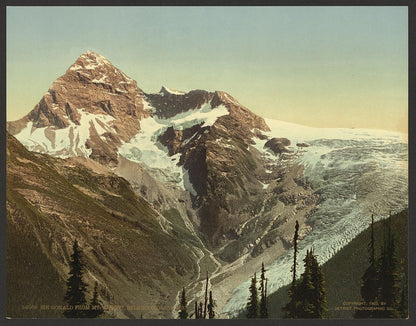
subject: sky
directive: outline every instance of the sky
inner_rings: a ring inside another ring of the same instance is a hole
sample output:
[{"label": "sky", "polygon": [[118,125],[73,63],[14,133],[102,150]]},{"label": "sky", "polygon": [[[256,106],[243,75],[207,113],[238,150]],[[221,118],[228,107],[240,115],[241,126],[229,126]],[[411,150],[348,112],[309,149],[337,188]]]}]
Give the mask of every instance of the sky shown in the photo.
[{"label": "sky", "polygon": [[408,92],[408,30],[407,7],[386,7],[194,7],[9,7],[7,9],[7,38],[6,42],[7,68],[7,120],[12,121],[23,117],[37,104],[54,80],[63,74],[79,55],[88,50],[92,50],[102,55],[129,76],[137,81],[139,87],[148,93],[158,92],[162,85],[176,90],[189,91],[195,89],[226,91],[252,111],[264,117],[318,127],[374,128],[407,132]]}]

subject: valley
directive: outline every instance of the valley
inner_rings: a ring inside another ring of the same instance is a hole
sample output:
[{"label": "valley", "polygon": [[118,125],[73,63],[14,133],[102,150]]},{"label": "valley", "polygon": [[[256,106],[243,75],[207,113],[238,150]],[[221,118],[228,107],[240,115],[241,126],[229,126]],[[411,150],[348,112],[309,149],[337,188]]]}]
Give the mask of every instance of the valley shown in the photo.
[{"label": "valley", "polygon": [[[300,246],[302,253],[313,245],[321,263],[326,262],[368,225],[361,217],[377,211],[379,220],[388,210],[399,211],[407,205],[407,141],[398,133],[357,129],[313,128],[262,118],[249,110],[226,92],[198,90],[183,92],[164,87],[157,93],[145,93],[137,83],[99,54],[87,50],[54,82],[31,112],[20,120],[8,122],[7,163],[7,221],[14,235],[7,239],[11,249],[19,247],[19,234],[31,234],[27,251],[36,249],[54,280],[51,284],[64,284],[68,271],[69,252],[74,240],[78,240],[84,251],[88,282],[98,281],[103,305],[150,306],[154,309],[137,311],[115,310],[105,314],[110,318],[177,318],[180,293],[185,285],[190,312],[195,300],[201,301],[204,295],[205,277],[208,271],[218,318],[232,318],[247,303],[249,278],[264,263],[268,269],[270,294],[289,283],[290,253],[295,222],[300,224]],[[17,252],[8,252],[8,260],[17,255],[8,272],[12,281],[15,270],[28,259]],[[23,296],[23,289],[12,288],[8,300],[15,303]],[[49,296],[35,297],[24,304],[42,304]],[[48,281],[42,281],[41,286],[48,289]],[[13,317],[23,313],[13,310]],[[51,295],[49,299],[55,303],[57,298]]]}]

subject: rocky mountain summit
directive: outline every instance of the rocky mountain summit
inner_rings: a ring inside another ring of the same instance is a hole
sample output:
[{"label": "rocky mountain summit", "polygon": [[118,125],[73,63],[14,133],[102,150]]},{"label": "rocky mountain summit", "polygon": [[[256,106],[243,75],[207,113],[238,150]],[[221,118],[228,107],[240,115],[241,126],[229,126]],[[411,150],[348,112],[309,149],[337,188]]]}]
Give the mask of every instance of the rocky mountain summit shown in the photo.
[{"label": "rocky mountain summit", "polygon": [[[32,150],[49,153],[59,157],[80,156],[86,156],[105,164],[115,165],[117,161],[117,149],[123,141],[127,141],[140,130],[140,119],[148,115],[143,108],[143,91],[137,87],[136,82],[131,79],[118,69],[102,56],[91,51],[87,51],[78,58],[68,69],[64,75],[57,79],[30,113],[22,119],[15,122],[8,123],[8,129],[12,134],[27,133],[27,138],[33,138],[32,142],[28,147]],[[46,142],[36,142],[36,137],[39,132],[41,138]]]},{"label": "rocky mountain summit", "polygon": [[[50,155],[56,158],[46,159],[47,155],[33,154],[34,165],[42,165],[35,160],[47,160],[62,173],[65,180],[72,178],[79,184],[78,190],[92,198],[109,200],[104,194],[111,193],[113,199],[125,195],[111,189],[125,181],[146,208],[148,218],[162,224],[162,230],[150,230],[155,237],[161,232],[167,232],[166,237],[177,237],[178,243],[166,242],[182,251],[184,241],[190,245],[182,253],[188,256],[188,264],[201,264],[212,273],[212,287],[223,294],[217,303],[223,305],[236,285],[260,266],[261,261],[270,262],[291,246],[292,231],[296,219],[302,226],[317,207],[318,196],[302,177],[303,167],[295,161],[301,145],[294,147],[284,136],[277,138],[269,135],[269,127],[263,118],[255,114],[226,92],[198,90],[184,92],[162,87],[158,93],[147,93],[138,87],[137,83],[111,64],[106,58],[89,50],[78,58],[61,77],[56,80],[32,111],[20,120],[6,123],[8,131],[30,151]],[[64,169],[65,162],[92,169],[99,175],[116,174],[120,179],[104,177],[90,176],[91,171]],[[192,289],[191,295],[198,295],[200,277],[198,273],[189,285]],[[174,283],[189,276],[178,267],[171,277]],[[111,221],[118,216],[116,207],[106,208],[105,218]],[[119,262],[126,274],[123,288],[133,276],[122,267],[125,262]],[[166,266],[170,264],[171,256],[171,252],[164,258]],[[116,225],[117,238],[125,225]],[[305,236],[310,227],[304,225],[301,237]],[[108,281],[103,281],[109,288],[119,286]],[[160,276],[158,288],[167,286]],[[47,257],[54,263],[59,257]],[[142,252],[137,248],[138,254],[147,255],[147,251]],[[62,203],[58,200],[54,205],[58,208]],[[124,201],[113,201],[124,206]],[[132,302],[126,297],[123,302]],[[20,164],[17,158],[13,164]],[[95,177],[98,189],[94,187]],[[10,207],[11,216],[15,215]]]},{"label": "rocky mountain summit", "polygon": [[[263,181],[267,179],[265,162],[260,152],[254,147],[256,139],[267,139],[263,132],[270,130],[264,120],[242,105],[230,95],[222,91],[211,92],[200,90],[181,92],[162,87],[159,93],[149,94],[142,91],[133,80],[111,64],[107,59],[91,51],[87,51],[78,58],[61,77],[57,79],[31,112],[20,120],[8,123],[8,130],[18,138],[28,149],[61,157],[85,156],[112,168],[120,167],[120,156],[145,166],[151,176],[158,180],[182,185],[182,189],[189,192],[199,218],[192,217],[200,226],[200,231],[211,245],[215,247],[223,241],[234,237],[240,224],[248,220],[258,209],[260,199],[255,196],[263,193]],[[287,143],[270,139],[266,144],[276,155],[286,151]]]}]

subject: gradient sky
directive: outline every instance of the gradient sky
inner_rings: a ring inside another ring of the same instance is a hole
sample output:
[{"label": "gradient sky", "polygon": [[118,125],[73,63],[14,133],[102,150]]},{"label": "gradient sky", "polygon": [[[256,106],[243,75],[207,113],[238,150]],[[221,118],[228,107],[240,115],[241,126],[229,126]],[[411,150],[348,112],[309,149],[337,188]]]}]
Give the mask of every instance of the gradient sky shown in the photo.
[{"label": "gradient sky", "polygon": [[376,7],[7,7],[7,121],[15,120],[27,114],[41,98],[54,80],[63,74],[79,55],[89,49],[101,54],[136,81],[145,92],[157,92],[162,85],[175,89],[187,91],[194,89],[221,90],[228,92],[251,110],[261,116],[318,127],[357,127],[396,130],[407,133],[408,89],[408,30],[407,7]]}]

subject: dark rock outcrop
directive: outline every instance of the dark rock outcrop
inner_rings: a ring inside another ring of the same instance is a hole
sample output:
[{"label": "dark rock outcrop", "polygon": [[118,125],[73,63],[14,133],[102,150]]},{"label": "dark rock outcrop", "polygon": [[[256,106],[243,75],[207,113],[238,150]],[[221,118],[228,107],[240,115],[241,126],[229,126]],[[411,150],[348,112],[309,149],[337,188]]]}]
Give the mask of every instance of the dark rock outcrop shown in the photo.
[{"label": "dark rock outcrop", "polygon": [[265,147],[270,149],[271,150],[276,154],[280,154],[286,152],[290,152],[286,147],[286,146],[290,146],[290,142],[288,139],[284,138],[272,138],[265,143]]}]

